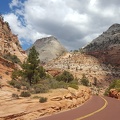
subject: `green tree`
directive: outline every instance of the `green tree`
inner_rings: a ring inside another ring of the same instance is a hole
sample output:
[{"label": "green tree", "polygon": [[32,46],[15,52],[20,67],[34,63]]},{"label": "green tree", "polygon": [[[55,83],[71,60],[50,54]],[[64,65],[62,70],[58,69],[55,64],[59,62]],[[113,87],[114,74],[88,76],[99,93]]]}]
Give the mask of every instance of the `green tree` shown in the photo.
[{"label": "green tree", "polygon": [[89,85],[89,81],[85,75],[84,73],[81,80],[81,84],[87,86]]},{"label": "green tree", "polygon": [[72,74],[67,71],[64,71],[62,74],[57,76],[56,79],[56,80],[61,81],[63,81],[67,83],[73,80],[74,80],[74,78]]},{"label": "green tree", "polygon": [[30,87],[32,83],[38,82],[39,77],[39,73],[38,70],[40,61],[38,56],[39,54],[36,50],[34,46],[30,49],[29,54],[27,60],[24,62],[22,66],[23,70],[23,74],[24,78],[26,78],[30,85]]},{"label": "green tree", "polygon": [[40,78],[42,78],[46,77],[45,68],[44,70],[43,66],[40,66],[38,69]]}]

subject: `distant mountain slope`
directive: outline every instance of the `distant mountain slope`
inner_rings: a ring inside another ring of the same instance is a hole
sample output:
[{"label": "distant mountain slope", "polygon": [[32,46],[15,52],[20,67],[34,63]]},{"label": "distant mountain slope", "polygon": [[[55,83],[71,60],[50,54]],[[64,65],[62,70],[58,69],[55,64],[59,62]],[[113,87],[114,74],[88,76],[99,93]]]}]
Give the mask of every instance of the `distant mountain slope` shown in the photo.
[{"label": "distant mountain slope", "polygon": [[91,42],[91,43],[87,45],[84,49],[85,52],[86,50],[86,53],[94,56],[98,58],[102,61],[107,64],[110,64],[114,66],[120,66],[120,24],[114,24],[106,31],[102,33],[104,34],[102,34]]},{"label": "distant mountain slope", "polygon": [[[64,52],[68,52],[67,51],[64,47],[65,46],[62,46],[60,42],[53,36],[49,36],[51,37],[41,38],[43,39],[38,39],[33,45],[33,47],[34,45],[39,54],[40,61],[47,62],[58,57],[64,53]],[[27,51],[26,49],[26,53],[29,54],[30,47]]]}]

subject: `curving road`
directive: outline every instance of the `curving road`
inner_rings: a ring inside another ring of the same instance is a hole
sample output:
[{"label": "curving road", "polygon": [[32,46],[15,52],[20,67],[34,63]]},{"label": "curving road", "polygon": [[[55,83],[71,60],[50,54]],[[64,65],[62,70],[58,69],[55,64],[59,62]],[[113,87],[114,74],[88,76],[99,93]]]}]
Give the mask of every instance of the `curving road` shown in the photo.
[{"label": "curving road", "polygon": [[90,100],[89,100],[83,105],[77,108],[64,112],[63,112],[56,114],[46,117],[43,117],[37,120],[120,120],[120,101],[116,99],[108,97],[93,96]]}]

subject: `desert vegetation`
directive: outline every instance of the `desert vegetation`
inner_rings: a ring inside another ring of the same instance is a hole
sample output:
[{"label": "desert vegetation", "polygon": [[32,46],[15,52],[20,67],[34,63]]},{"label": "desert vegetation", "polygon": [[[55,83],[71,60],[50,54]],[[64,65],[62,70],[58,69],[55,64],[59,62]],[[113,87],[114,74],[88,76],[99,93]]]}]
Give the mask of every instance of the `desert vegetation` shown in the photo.
[{"label": "desert vegetation", "polygon": [[87,77],[85,75],[84,73],[81,79],[81,84],[85,86],[88,86],[89,85],[89,81]]},{"label": "desert vegetation", "polygon": [[109,96],[110,90],[113,89],[114,89],[118,92],[120,92],[120,80],[115,80],[113,81],[112,81],[108,88],[106,90],[104,94],[104,95]]},{"label": "desert vegetation", "polygon": [[4,57],[4,58],[14,63],[16,63],[20,65],[21,63],[20,59],[15,55],[13,55],[9,53],[2,56]]},{"label": "desert vegetation", "polygon": [[15,69],[12,74],[11,76],[12,80],[8,82],[10,83],[9,84],[13,86],[13,87],[18,89],[22,91],[21,92],[20,96],[23,97],[27,97],[31,96],[31,94],[45,93],[49,91],[50,89],[65,88],[71,87],[75,89],[78,89],[78,84],[77,80],[75,80],[73,76],[70,72],[66,71],[60,74],[55,77],[53,77],[46,73],[46,70],[40,65],[40,61],[38,55],[39,55],[37,51],[36,52],[35,47],[32,47],[30,50],[30,52],[27,59],[23,63],[21,66],[23,68],[20,70]]}]

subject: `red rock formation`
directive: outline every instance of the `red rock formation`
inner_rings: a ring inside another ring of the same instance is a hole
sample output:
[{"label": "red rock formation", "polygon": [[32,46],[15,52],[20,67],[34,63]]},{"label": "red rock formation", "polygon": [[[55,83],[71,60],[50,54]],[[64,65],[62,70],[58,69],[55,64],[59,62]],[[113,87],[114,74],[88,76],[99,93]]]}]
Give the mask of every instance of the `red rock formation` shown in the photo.
[{"label": "red rock formation", "polygon": [[116,45],[113,45],[109,47],[104,51],[97,51],[89,52],[86,54],[92,55],[99,59],[102,63],[109,64],[113,65],[111,66],[115,66],[119,67],[120,65],[120,44]]},{"label": "red rock formation", "polygon": [[113,97],[114,98],[120,99],[120,92],[119,91],[115,89],[111,89],[109,93],[109,97]]},{"label": "red rock formation", "polygon": [[17,35],[14,35],[11,31],[9,24],[6,22],[5,23],[2,16],[0,16],[0,54],[1,56],[9,53],[13,55],[15,55],[23,62],[26,57],[26,55],[24,51],[22,49],[19,42]]},{"label": "red rock formation", "polygon": [[60,74],[61,72],[62,74],[62,71],[57,69],[48,69],[45,71],[54,77]]}]

